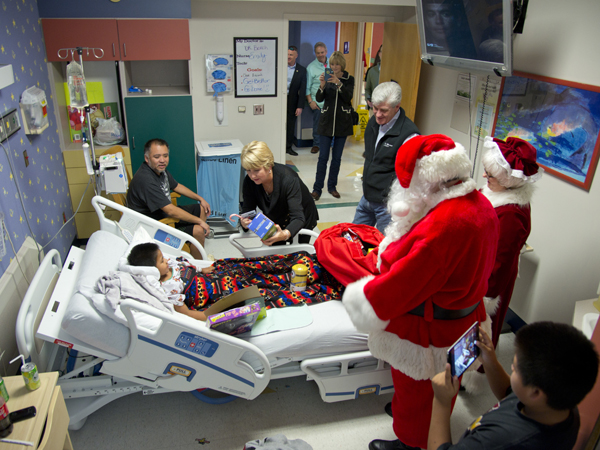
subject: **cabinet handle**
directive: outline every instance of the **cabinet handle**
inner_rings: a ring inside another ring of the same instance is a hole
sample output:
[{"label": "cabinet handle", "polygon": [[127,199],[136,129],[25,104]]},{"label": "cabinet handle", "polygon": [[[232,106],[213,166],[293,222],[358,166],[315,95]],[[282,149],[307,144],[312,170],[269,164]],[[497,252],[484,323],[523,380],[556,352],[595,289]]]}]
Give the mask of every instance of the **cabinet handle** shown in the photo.
[{"label": "cabinet handle", "polygon": [[136,137],[132,136],[133,149],[135,149],[135,138]]},{"label": "cabinet handle", "polygon": [[113,56],[114,57],[116,56],[115,47],[114,41],[112,44]]},{"label": "cabinet handle", "polygon": [[127,44],[123,43],[124,53],[124,57],[127,57],[126,50],[126,45]]}]

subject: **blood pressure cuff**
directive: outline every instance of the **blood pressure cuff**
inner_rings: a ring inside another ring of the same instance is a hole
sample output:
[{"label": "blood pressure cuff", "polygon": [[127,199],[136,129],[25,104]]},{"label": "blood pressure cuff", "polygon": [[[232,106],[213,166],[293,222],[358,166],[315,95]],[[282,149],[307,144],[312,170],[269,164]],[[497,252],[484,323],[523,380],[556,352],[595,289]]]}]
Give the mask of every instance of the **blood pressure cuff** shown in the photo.
[{"label": "blood pressure cuff", "polygon": [[314,244],[318,261],[344,286],[366,276],[378,274],[377,265],[378,246],[385,236],[373,226],[345,223],[340,223],[321,232]]}]

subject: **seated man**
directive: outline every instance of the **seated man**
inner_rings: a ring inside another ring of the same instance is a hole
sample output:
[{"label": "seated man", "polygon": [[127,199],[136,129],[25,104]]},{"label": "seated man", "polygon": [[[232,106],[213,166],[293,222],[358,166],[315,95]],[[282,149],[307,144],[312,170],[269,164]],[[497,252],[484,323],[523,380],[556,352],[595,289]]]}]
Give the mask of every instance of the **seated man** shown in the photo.
[{"label": "seated man", "polygon": [[[169,217],[180,220],[174,226],[193,236],[203,246],[210,229],[206,221],[211,212],[209,204],[200,196],[176,181],[167,170],[169,159],[169,147],[167,142],[161,139],[152,139],[145,144],[144,155],[145,160],[132,178],[127,195],[127,206],[133,210],[157,220]],[[199,204],[176,206],[172,204],[170,195],[172,191],[199,202]],[[190,246],[192,256],[196,259],[202,259],[201,254],[194,246]]]},{"label": "seated man", "polygon": [[432,379],[434,396],[427,450],[466,449],[572,449],[577,439],[580,422],[577,406],[594,386],[598,371],[599,358],[593,344],[579,331],[570,325],[548,322],[538,322],[527,325],[518,331],[515,338],[515,354],[512,366],[512,373],[510,377],[497,360],[490,337],[480,329],[480,340],[476,342],[481,351],[481,357],[487,378],[494,395],[501,401],[489,411],[475,420],[455,445],[451,444],[450,420],[452,400],[459,388],[460,383],[457,377],[452,377],[450,365]]}]

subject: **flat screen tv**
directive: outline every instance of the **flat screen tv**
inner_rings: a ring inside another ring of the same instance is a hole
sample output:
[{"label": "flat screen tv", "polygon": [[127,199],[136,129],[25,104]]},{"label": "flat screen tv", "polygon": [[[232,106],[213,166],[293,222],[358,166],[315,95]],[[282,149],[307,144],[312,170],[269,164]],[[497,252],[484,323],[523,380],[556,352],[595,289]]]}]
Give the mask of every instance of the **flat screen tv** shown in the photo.
[{"label": "flat screen tv", "polygon": [[512,75],[512,43],[513,11],[512,0],[416,0],[417,20],[420,38],[422,60],[432,65],[455,69],[460,71],[507,76]]}]

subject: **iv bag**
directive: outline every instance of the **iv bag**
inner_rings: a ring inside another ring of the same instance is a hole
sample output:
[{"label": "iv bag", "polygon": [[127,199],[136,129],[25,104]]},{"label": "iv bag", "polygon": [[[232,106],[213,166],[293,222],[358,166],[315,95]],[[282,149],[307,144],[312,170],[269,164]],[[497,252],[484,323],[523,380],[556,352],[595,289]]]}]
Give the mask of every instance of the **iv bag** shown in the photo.
[{"label": "iv bag", "polygon": [[71,61],[67,67],[67,80],[69,91],[71,107],[78,108],[82,108],[89,105],[88,104],[85,81],[83,71],[83,67],[75,61]]}]

